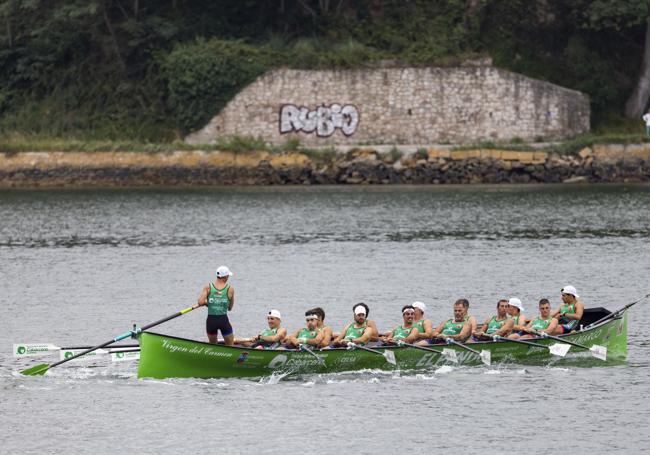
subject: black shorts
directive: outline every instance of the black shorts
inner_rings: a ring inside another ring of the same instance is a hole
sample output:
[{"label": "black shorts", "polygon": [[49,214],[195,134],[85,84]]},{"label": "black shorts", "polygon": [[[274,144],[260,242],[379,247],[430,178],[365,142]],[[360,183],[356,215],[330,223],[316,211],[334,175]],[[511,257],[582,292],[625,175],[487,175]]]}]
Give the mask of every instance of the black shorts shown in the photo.
[{"label": "black shorts", "polygon": [[220,330],[223,337],[228,336],[233,334],[233,330],[227,315],[208,315],[206,322],[206,331],[208,335],[217,335]]}]

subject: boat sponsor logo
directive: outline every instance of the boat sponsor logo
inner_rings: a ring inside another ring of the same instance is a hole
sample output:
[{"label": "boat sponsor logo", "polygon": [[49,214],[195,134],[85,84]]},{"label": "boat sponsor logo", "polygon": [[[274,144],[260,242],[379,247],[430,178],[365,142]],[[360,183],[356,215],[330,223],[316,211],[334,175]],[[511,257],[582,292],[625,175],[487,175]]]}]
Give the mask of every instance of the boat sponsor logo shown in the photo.
[{"label": "boat sponsor logo", "polygon": [[21,355],[26,353],[26,348],[23,346],[19,346],[17,349],[17,354],[21,354]]},{"label": "boat sponsor logo", "polygon": [[169,340],[163,339],[161,345],[162,348],[172,353],[181,353],[195,355],[214,357],[225,357],[229,358],[233,356],[232,353],[220,351],[218,347],[196,346],[189,347],[177,344]]},{"label": "boat sponsor logo", "polygon": [[242,363],[246,361],[248,357],[249,353],[247,352],[243,352],[239,357],[236,362],[238,363]]},{"label": "boat sponsor logo", "polygon": [[33,356],[37,356],[47,352],[53,348],[53,346],[46,344],[13,344],[13,352],[15,357]]}]

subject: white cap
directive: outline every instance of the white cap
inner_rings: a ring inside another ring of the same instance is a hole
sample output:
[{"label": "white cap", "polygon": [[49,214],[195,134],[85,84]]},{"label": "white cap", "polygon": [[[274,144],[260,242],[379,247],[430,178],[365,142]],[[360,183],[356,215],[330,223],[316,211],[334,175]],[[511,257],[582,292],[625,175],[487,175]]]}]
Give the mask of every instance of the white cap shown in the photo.
[{"label": "white cap", "polygon": [[564,294],[570,294],[574,296],[575,298],[579,298],[579,296],[575,287],[568,285],[564,287],[563,287],[561,291]]},{"label": "white cap", "polygon": [[281,319],[281,314],[278,310],[274,309],[273,309],[269,311],[268,316],[275,317],[273,318]]},{"label": "white cap", "polygon": [[419,309],[424,313],[425,309],[426,311],[426,306],[423,302],[417,301],[411,304],[415,308]]},{"label": "white cap", "polygon": [[509,305],[517,308],[521,311],[523,312],[524,310],[521,300],[517,298],[510,298],[508,302]]},{"label": "white cap", "polygon": [[355,315],[360,314],[366,315],[366,308],[361,305],[359,305],[354,308],[354,313]]},{"label": "white cap", "polygon": [[227,266],[223,265],[223,266],[218,267],[216,271],[216,275],[218,278],[222,278],[228,276],[232,276],[233,274]]}]

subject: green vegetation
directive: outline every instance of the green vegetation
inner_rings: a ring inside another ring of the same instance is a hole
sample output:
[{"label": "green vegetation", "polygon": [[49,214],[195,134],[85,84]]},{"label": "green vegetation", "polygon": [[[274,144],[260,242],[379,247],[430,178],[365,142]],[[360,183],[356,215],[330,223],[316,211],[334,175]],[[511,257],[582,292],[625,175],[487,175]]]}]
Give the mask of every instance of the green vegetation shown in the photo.
[{"label": "green vegetation", "polygon": [[[405,63],[415,65],[456,65],[468,59],[490,55],[498,66],[585,92],[591,97],[594,127],[597,134],[639,134],[644,131],[637,114],[650,96],[638,82],[638,75],[650,77],[650,60],[644,64],[646,26],[650,10],[647,0],[438,0],[290,0],[279,2],[229,0],[211,1],[109,0],[0,0],[0,133],[1,137],[50,138],[51,148],[80,141],[81,150],[110,140],[113,148],[160,147],[149,143],[169,143],[172,149],[184,148],[172,143],[188,132],[201,126],[229,101],[236,92],[268,69],[281,66],[301,68],[344,68]],[[17,139],[5,139],[5,143],[19,144]],[[249,145],[232,143],[233,149]],[[24,139],[31,147],[36,139]]]}]

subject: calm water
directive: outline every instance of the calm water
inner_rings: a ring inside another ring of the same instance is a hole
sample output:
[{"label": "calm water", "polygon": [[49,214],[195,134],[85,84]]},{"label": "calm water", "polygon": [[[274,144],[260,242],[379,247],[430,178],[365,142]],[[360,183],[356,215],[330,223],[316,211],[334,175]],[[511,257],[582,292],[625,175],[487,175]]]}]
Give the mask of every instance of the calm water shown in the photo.
[{"label": "calm water", "polygon": [[[541,296],[559,304],[559,289],[567,283],[576,286],[587,306],[617,308],[650,292],[650,186],[565,187],[476,187],[304,188],[111,191],[0,191],[0,453],[114,453],[125,450],[135,453],[268,453],[309,451],[387,454],[400,450],[496,453],[508,451],[632,452],[650,447],[650,363],[649,302],[641,303],[631,311],[628,364],[620,366],[568,367],[558,363],[541,366],[458,367],[425,373],[371,372],[326,375],[280,380],[136,380],[136,364],[98,360],[53,368],[46,377],[21,377],[15,372],[39,361],[12,358],[12,342],[50,342],[58,345],[99,344],[130,328],[132,323],[147,324],[191,305],[218,265],[227,263],[235,273],[236,307],[230,318],[238,335],[249,336],[261,330],[269,307],[281,309],[286,327],[297,329],[306,308],[320,305],[327,311],[327,321],[337,329],[349,321],[352,303],[366,301],[381,330],[399,323],[401,305],[422,299],[435,323],[451,315],[451,303],[460,296],[470,299],[472,313],[482,319],[490,315],[499,297],[520,296],[529,315]],[[204,309],[159,326],[156,331],[197,339],[204,338]]]}]

